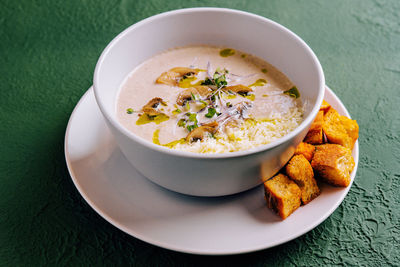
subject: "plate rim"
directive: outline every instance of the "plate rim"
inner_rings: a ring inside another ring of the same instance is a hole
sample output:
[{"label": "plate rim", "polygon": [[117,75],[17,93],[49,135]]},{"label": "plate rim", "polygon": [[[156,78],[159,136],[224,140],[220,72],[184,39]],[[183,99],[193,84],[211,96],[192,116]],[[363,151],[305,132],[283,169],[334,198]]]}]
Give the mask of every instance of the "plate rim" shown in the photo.
[{"label": "plate rim", "polygon": [[[274,247],[286,243],[299,237],[307,233],[318,226],[330,216],[340,206],[350,190],[356,177],[359,161],[359,145],[358,138],[355,144],[353,150],[355,166],[351,174],[351,180],[350,185],[343,189],[345,192],[341,197],[327,212],[312,223],[295,234],[278,240],[266,246],[257,246],[247,247],[239,249],[227,251],[197,250],[196,249],[184,248],[165,242],[155,240],[150,237],[143,235],[138,232],[133,230],[128,227],[123,225],[104,212],[102,210],[96,203],[92,201],[80,184],[73,170],[72,164],[69,158],[68,142],[68,138],[73,118],[79,108],[90,93],[93,93],[93,86],[91,86],[82,96],[74,108],[68,121],[64,138],[64,154],[67,167],[69,174],[74,185],[77,189],[79,193],[87,203],[95,212],[112,225],[130,236],[131,236],[145,242],[168,250],[191,254],[202,255],[235,255],[248,253],[262,250]],[[351,118],[350,114],[345,106],[338,96],[325,84],[325,94],[327,90],[343,108],[345,115]]]}]

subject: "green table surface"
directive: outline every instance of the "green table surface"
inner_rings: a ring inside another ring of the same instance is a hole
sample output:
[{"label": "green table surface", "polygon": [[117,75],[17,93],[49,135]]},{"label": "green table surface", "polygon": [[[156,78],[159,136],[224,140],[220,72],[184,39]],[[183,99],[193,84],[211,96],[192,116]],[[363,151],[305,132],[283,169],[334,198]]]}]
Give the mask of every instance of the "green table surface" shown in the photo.
[{"label": "green table surface", "polygon": [[[400,0],[311,1],[307,0],[238,0],[210,1],[178,0],[121,1],[0,0],[0,256],[0,266],[91,266],[95,265],[120,266],[192,266],[268,265],[287,266],[364,265],[373,266],[400,265],[400,259],[400,46]],[[143,242],[122,232],[100,217],[82,198],[71,181],[64,158],[64,136],[68,119],[78,100],[91,85],[94,67],[101,52],[113,37],[131,24],[157,13],[180,8],[196,6],[213,6],[234,8],[262,15],[288,27],[306,41],[317,55],[324,69],[327,84],[341,99],[360,126],[360,162],[355,181],[348,195],[338,209],[325,221],[307,234],[280,246],[249,254],[219,257],[191,255],[170,251]]]}]

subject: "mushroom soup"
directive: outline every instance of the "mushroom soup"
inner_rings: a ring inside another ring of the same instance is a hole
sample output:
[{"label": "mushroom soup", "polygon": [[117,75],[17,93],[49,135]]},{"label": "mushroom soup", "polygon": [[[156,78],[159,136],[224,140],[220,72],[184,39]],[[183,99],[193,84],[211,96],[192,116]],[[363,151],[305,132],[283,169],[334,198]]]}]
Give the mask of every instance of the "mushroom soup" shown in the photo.
[{"label": "mushroom soup", "polygon": [[220,153],[244,150],[266,144],[278,139],[295,129],[303,119],[303,107],[298,89],[284,74],[262,59],[233,49],[204,46],[189,46],[170,50],[154,56],[135,68],[122,84],[117,101],[116,111],[119,122],[136,135],[153,143],[173,149],[202,153]]}]

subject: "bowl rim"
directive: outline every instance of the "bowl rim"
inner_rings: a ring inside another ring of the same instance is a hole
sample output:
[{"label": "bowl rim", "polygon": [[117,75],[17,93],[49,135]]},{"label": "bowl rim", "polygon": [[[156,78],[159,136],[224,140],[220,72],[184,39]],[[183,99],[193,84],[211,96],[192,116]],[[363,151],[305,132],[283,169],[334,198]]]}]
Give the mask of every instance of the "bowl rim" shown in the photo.
[{"label": "bowl rim", "polygon": [[[297,35],[282,25],[270,19],[248,12],[234,9],[211,7],[197,7],[193,8],[186,8],[169,11],[154,15],[137,22],[127,28],[113,38],[102,52],[96,64],[93,79],[93,88],[96,101],[103,115],[109,123],[125,136],[143,146],[155,151],[170,155],[179,157],[208,159],[229,158],[241,157],[264,152],[280,145],[295,137],[308,125],[313,121],[318,112],[324,96],[325,83],[325,79],[322,67],[317,57],[310,47]],[[142,138],[129,131],[112,116],[108,112],[103,103],[98,91],[98,80],[100,69],[107,55],[117,42],[130,32],[141,26],[166,17],[175,15],[195,13],[196,12],[228,13],[251,17],[269,23],[290,35],[299,42],[308,53],[316,64],[320,87],[318,91],[318,96],[315,104],[308,116],[293,130],[284,136],[267,144],[258,146],[250,149],[232,152],[216,153],[198,153],[171,149],[166,147],[154,144],[149,141]]]}]

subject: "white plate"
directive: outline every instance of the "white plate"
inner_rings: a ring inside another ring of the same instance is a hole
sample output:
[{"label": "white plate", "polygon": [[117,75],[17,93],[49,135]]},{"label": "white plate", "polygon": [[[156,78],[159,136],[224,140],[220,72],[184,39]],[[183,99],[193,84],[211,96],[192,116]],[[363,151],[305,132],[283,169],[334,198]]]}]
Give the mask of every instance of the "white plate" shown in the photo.
[{"label": "white plate", "polygon": [[[161,247],[182,252],[198,254],[233,254],[244,253],[263,249],[278,245],[293,239],[311,230],[325,220],[340,204],[352,185],[345,188],[338,188],[325,185],[321,186],[322,194],[306,206],[301,207],[283,221],[266,207],[262,185],[243,193],[226,197],[210,198],[192,197],[172,192],[162,188],[146,179],[131,166],[116,146],[96,104],[91,87],[81,99],[74,110],[69,121],[65,138],[65,155],[69,171],[75,185],[83,197],[93,209],[109,222],[123,231],[139,239]],[[342,103],[328,87],[324,98],[343,115],[349,115]],[[358,141],[353,151],[356,166],[351,176],[353,183],[358,163]]]}]

